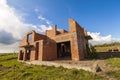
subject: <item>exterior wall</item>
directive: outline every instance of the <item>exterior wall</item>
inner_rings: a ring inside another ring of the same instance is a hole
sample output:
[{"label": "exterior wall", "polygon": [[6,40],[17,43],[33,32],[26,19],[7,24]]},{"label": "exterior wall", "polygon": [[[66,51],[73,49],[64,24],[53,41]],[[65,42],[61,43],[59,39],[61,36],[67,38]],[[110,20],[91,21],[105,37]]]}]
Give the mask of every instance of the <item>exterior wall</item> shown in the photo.
[{"label": "exterior wall", "polygon": [[[27,33],[24,38],[20,44],[20,47],[23,46],[34,43],[35,40],[34,39],[35,31],[30,31],[32,32]],[[32,39],[29,44],[28,40],[28,36],[31,35],[32,35]]]},{"label": "exterior wall", "polygon": [[35,33],[35,41],[42,40],[46,40],[47,37],[46,36],[41,34]]},{"label": "exterior wall", "polygon": [[57,35],[59,34],[63,34],[68,32],[65,30],[59,30],[58,32],[57,30]]},{"label": "exterior wall", "polygon": [[35,55],[36,57],[35,50],[31,50],[30,56],[30,60],[35,60]]},{"label": "exterior wall", "polygon": [[[43,60],[53,60],[57,58],[57,46],[55,42],[53,41],[44,41],[43,48]],[[46,51],[46,49],[47,49],[47,50]]]},{"label": "exterior wall", "polygon": [[71,35],[71,39],[70,44],[71,42],[71,48],[72,60],[80,60],[79,51],[78,52],[78,47],[77,34],[76,33],[72,33]]},{"label": "exterior wall", "polygon": [[83,36],[81,27],[77,24],[78,23],[73,20],[74,19],[69,19],[69,25],[71,36],[71,45],[72,59],[75,60],[79,60],[84,59],[84,56],[83,53],[84,55],[83,50],[83,41],[82,40]]},{"label": "exterior wall", "polygon": [[80,59],[84,59],[84,54],[86,53],[86,49],[84,48],[86,48],[85,43],[86,45],[85,40],[84,29],[77,24],[76,26],[77,28],[77,34],[78,46],[79,53]]},{"label": "exterior wall", "polygon": [[39,42],[38,55],[38,60],[42,61],[43,59],[43,40],[40,40]]},{"label": "exterior wall", "polygon": [[85,39],[85,37],[87,34],[86,32],[85,34],[84,28],[81,27],[77,22],[72,19],[69,19],[69,24],[71,36],[71,48],[72,56],[72,60],[80,60],[84,59],[86,52],[87,54],[86,44],[88,44],[88,40]]},{"label": "exterior wall", "polygon": [[71,34],[69,33],[64,33],[66,34],[56,35],[57,36],[50,38],[53,39],[56,43],[61,42],[70,41],[70,38]]}]

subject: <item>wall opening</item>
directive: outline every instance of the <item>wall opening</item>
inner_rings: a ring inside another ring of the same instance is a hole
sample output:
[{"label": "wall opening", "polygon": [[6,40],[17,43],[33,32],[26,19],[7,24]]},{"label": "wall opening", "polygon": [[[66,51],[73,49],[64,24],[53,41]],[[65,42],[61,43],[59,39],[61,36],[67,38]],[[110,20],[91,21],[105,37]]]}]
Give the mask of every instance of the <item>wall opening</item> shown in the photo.
[{"label": "wall opening", "polygon": [[57,43],[57,58],[58,58],[71,59],[71,52],[70,45],[70,41],[65,42]]},{"label": "wall opening", "polygon": [[31,50],[29,49],[27,49],[27,60],[31,60],[30,59]]},{"label": "wall opening", "polygon": [[19,60],[23,60],[23,55],[24,53],[21,49],[20,52]]},{"label": "wall opening", "polygon": [[38,60],[39,54],[38,55],[39,51],[39,42],[37,42],[36,45],[36,54],[35,59]]},{"label": "wall opening", "polygon": [[29,34],[28,37],[28,42],[29,44],[32,40],[32,34]]}]

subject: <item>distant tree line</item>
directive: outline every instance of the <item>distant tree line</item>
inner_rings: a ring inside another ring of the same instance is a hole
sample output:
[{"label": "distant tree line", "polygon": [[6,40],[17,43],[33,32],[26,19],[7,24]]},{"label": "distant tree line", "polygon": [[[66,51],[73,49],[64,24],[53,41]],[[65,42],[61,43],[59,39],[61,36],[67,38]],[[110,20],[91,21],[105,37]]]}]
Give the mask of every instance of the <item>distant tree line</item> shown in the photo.
[{"label": "distant tree line", "polygon": [[100,45],[94,45],[94,47],[106,47],[111,46],[120,45],[120,42],[114,42],[112,43],[107,43]]}]

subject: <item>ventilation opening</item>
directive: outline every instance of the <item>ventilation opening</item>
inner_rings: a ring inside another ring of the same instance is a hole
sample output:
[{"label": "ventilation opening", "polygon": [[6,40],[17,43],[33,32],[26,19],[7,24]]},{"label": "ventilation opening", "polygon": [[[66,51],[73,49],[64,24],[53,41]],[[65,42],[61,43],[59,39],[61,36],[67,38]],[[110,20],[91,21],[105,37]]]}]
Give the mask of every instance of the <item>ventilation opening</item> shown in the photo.
[{"label": "ventilation opening", "polygon": [[70,45],[70,41],[65,42],[57,43],[57,56],[58,58],[67,59],[71,59],[71,52]]}]

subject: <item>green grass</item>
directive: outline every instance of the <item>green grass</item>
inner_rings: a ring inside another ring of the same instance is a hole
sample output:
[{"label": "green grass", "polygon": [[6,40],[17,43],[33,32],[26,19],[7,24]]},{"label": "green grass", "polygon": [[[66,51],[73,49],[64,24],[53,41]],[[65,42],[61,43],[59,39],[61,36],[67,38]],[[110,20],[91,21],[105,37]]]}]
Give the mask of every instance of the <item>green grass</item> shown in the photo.
[{"label": "green grass", "polygon": [[110,58],[106,60],[107,62],[108,63],[114,67],[116,67],[120,68],[120,58]]},{"label": "green grass", "polygon": [[110,64],[112,66],[117,68],[117,70],[113,70],[106,72],[106,74],[115,78],[118,80],[120,80],[120,58],[110,58],[106,60],[108,64]]},{"label": "green grass", "polygon": [[105,78],[98,76],[90,72],[84,71],[84,70],[68,69],[61,67],[57,67],[57,68],[53,66],[42,66],[28,65],[17,61],[17,54],[13,55],[14,54],[7,54],[3,55],[0,55],[0,80],[105,80]]},{"label": "green grass", "polygon": [[120,70],[115,70],[117,71],[110,71],[106,73],[106,74],[115,78],[117,79],[115,80],[120,80]]}]

